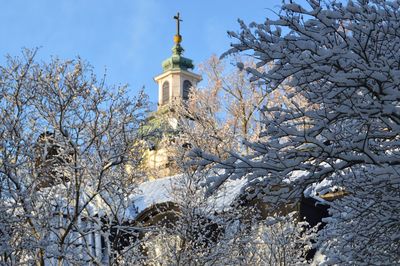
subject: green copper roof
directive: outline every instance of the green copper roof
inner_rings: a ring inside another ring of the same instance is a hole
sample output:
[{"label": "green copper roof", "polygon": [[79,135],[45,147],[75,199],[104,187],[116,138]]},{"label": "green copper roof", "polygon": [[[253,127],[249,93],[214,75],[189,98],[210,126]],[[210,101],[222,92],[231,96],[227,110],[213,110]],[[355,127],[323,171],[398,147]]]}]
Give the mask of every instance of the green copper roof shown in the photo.
[{"label": "green copper roof", "polygon": [[162,62],[163,71],[165,72],[169,70],[181,69],[182,70],[192,69],[195,67],[194,66],[191,59],[186,58],[182,56],[182,54],[184,50],[181,46],[179,42],[177,43],[176,43],[172,49],[173,54],[172,55],[172,56]]}]

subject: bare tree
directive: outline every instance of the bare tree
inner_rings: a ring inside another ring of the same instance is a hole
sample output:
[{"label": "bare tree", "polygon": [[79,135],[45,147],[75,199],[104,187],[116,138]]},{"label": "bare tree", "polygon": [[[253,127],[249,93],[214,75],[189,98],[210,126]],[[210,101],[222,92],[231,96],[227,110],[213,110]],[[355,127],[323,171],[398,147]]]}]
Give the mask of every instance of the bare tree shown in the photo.
[{"label": "bare tree", "polygon": [[[226,156],[229,150],[234,150],[246,153],[248,148],[242,146],[241,140],[253,140],[258,138],[259,131],[260,109],[269,100],[269,95],[263,93],[264,88],[255,82],[251,82],[246,72],[233,67],[237,63],[243,64],[247,66],[255,66],[253,62],[249,60],[244,60],[239,57],[233,57],[229,59],[221,60],[214,55],[205,62],[199,66],[200,71],[206,82],[206,86],[199,88],[191,88],[190,96],[188,100],[175,107],[175,112],[171,115],[178,119],[179,128],[181,135],[180,139],[184,142],[189,143],[192,148],[199,147],[204,150],[222,156]],[[182,142],[177,143],[182,146]]]},{"label": "bare tree", "polygon": [[[118,87],[105,86],[105,77],[98,81],[91,67],[80,59],[64,61],[55,58],[49,63],[39,63],[35,61],[36,50],[24,50],[21,57],[7,57],[6,65],[0,67],[0,230],[0,262],[7,264],[55,264],[59,265],[89,263],[99,264],[113,258],[113,243],[109,242],[110,234],[115,234],[115,230],[111,230],[111,225],[116,225],[127,215],[129,195],[135,187],[135,179],[142,174],[134,169],[140,160],[137,136],[137,130],[141,123],[146,109],[147,97],[141,92],[136,98],[129,98],[126,93],[126,86]],[[134,171],[126,172],[127,163]]]}]

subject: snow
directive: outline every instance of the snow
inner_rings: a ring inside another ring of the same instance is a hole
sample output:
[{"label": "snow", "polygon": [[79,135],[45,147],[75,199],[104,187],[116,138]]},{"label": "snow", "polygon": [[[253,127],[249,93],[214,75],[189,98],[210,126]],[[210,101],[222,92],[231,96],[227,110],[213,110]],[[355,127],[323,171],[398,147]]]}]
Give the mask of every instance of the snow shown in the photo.
[{"label": "snow", "polygon": [[311,266],[315,266],[320,265],[325,261],[326,256],[324,254],[323,255],[319,249],[314,256],[313,260],[311,264]]},{"label": "snow", "polygon": [[214,206],[216,210],[222,211],[228,209],[230,206],[238,197],[241,193],[242,189],[247,183],[247,178],[240,178],[242,179],[237,179],[233,180],[229,179],[219,188],[215,194],[211,196],[209,200],[214,202]]},{"label": "snow", "polygon": [[132,196],[132,201],[138,213],[151,206],[160,203],[171,201],[173,201],[173,197],[172,192],[174,186],[175,188],[178,184],[177,180],[178,181],[181,175],[175,175],[177,176],[172,176],[158,179],[145,182],[139,185],[138,189],[138,193]]},{"label": "snow", "polygon": [[[186,177],[182,174],[179,175],[171,176],[145,182],[139,185],[137,193],[131,196],[132,206],[126,211],[126,218],[132,219],[138,213],[153,205],[168,202],[174,202],[175,198],[174,194],[174,190],[178,189],[182,184],[182,178]],[[217,211],[224,211],[230,208],[231,205],[240,194],[242,189],[247,182],[247,179],[243,178],[241,179],[231,180],[227,180],[217,191],[207,198],[211,206]]]},{"label": "snow", "polygon": [[316,199],[320,201],[324,201],[318,196],[321,195],[322,195],[330,191],[334,191],[336,188],[337,187],[332,187],[332,181],[328,179],[324,179],[324,180],[318,183],[314,183],[306,188],[303,193],[305,197],[308,197]]},{"label": "snow", "polygon": [[[129,220],[134,220],[136,216],[144,210],[154,205],[167,202],[174,202],[176,197],[173,191],[182,187],[182,179],[187,178],[182,174],[171,176],[148,181],[140,184],[135,192],[129,196],[128,202],[131,202],[123,212],[124,219]],[[241,179],[228,180],[221,185],[211,196],[206,199],[210,205],[217,211],[221,212],[229,209],[231,205],[240,194],[247,181],[246,177]],[[97,196],[85,206],[85,210],[89,216],[93,216],[98,215],[103,216],[107,208],[103,200],[100,196]],[[56,195],[52,199],[56,205],[61,206],[68,206],[59,191],[65,191],[65,185],[59,184],[52,187],[42,189],[41,193],[47,194],[51,193]],[[91,194],[90,189],[85,188],[89,190],[83,192],[81,199],[83,205]],[[64,207],[64,212],[68,211]],[[211,173],[208,177],[212,178]],[[214,175],[218,175],[216,172]]]}]

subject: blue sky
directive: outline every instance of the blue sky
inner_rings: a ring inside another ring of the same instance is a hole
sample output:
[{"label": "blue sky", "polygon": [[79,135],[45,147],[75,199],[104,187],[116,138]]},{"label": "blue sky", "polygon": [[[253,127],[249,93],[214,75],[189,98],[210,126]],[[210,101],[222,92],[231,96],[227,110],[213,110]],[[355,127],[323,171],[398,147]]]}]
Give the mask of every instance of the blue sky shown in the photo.
[{"label": "blue sky", "polygon": [[254,0],[250,1],[228,0],[67,0],[14,0],[10,1],[2,0],[0,8],[0,34],[2,41],[0,45],[0,63],[4,63],[4,54],[18,55],[23,47],[29,48],[41,47],[38,56],[42,60],[49,60],[51,55],[64,59],[80,56],[94,66],[96,73],[101,74],[107,69],[107,84],[129,84],[131,94],[144,86],[152,102],[156,101],[156,93],[157,87],[152,78],[161,72],[161,62],[171,54],[172,40],[175,30],[175,21],[171,18],[179,11],[183,20],[181,31],[183,38],[182,45],[185,49],[185,56],[193,59],[195,64],[204,61],[213,54],[220,54],[228,49],[231,41],[226,34],[226,30],[238,30],[237,17],[249,22],[253,21],[262,22],[266,16],[274,16],[270,9],[278,11],[281,0]]}]

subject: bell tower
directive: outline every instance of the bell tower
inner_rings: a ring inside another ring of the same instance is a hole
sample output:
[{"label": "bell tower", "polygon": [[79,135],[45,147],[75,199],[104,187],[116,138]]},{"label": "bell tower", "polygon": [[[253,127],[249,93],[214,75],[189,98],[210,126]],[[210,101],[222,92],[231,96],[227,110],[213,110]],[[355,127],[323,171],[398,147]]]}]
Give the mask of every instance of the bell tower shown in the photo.
[{"label": "bell tower", "polygon": [[155,81],[158,85],[158,110],[148,117],[147,122],[141,129],[146,137],[146,143],[148,143],[148,148],[144,154],[143,166],[146,171],[149,178],[151,179],[169,176],[177,174],[179,170],[176,163],[176,141],[179,136],[179,129],[178,122],[173,113],[174,105],[189,99],[190,89],[198,84],[202,80],[201,76],[191,71],[194,67],[191,59],[186,58],[182,55],[184,50],[181,45],[182,37],[180,34],[180,22],[182,21],[178,12],[174,18],[176,21],[177,32],[174,38],[174,45],[172,49],[172,55],[162,62],[162,66],[163,72],[154,78]]},{"label": "bell tower", "polygon": [[175,17],[177,28],[177,32],[174,38],[174,45],[172,49],[172,56],[163,61],[162,64],[163,72],[153,79],[158,83],[158,110],[164,106],[172,104],[176,101],[188,100],[190,88],[196,86],[198,82],[202,80],[201,76],[190,71],[194,66],[191,59],[186,58],[182,56],[184,50],[181,45],[182,37],[180,34],[180,22],[182,21],[178,12]]}]

